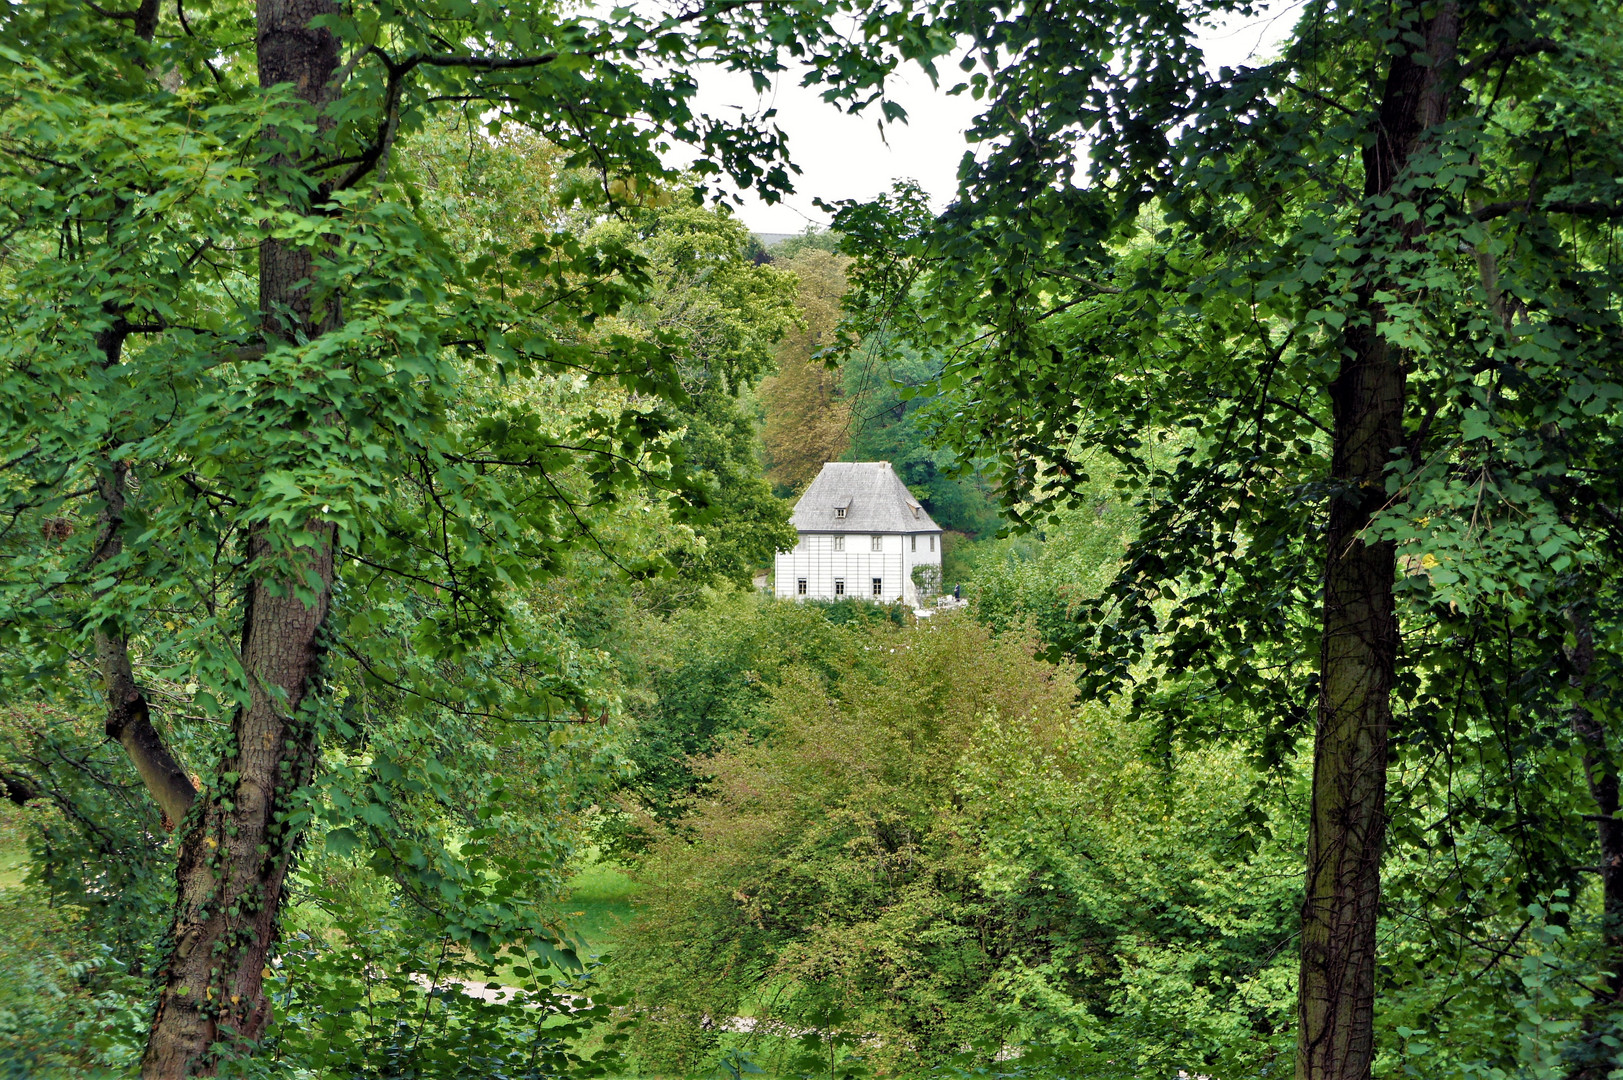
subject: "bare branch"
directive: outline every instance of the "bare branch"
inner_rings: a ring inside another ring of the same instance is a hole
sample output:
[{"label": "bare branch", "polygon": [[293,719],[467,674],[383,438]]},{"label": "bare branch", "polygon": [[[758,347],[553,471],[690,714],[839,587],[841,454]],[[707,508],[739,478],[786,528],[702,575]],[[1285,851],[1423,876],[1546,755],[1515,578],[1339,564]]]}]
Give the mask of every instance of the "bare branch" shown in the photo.
[{"label": "bare branch", "polygon": [[405,62],[414,67],[419,63],[434,67],[464,67],[487,71],[525,69],[542,66],[555,62],[562,54],[551,52],[536,56],[526,57],[503,57],[468,55],[459,55],[447,53],[419,54]]}]

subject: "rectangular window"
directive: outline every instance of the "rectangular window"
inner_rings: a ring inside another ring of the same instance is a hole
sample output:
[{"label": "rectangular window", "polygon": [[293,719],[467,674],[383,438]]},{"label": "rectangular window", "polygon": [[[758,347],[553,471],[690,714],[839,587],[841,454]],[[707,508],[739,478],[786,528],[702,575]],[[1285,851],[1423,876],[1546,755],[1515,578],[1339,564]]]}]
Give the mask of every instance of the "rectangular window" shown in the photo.
[{"label": "rectangular window", "polygon": [[872,579],[872,594],[877,597],[882,596],[883,591],[882,584],[883,579],[877,577]]},{"label": "rectangular window", "polygon": [[917,539],[916,534],[910,538],[911,542],[911,546],[910,550],[916,552],[917,548]]},{"label": "rectangular window", "polygon": [[845,549],[845,536],[836,536],[833,540],[833,550],[836,552],[843,552]]},{"label": "rectangular window", "polygon": [[842,519],[846,518],[847,512],[846,508],[836,508],[836,519]]},{"label": "rectangular window", "polygon": [[799,578],[797,581],[797,594],[802,596],[807,595],[807,591],[808,583],[806,578]]},{"label": "rectangular window", "polygon": [[929,539],[929,550],[933,552],[935,549],[935,538],[932,533]]},{"label": "rectangular window", "polygon": [[834,581],[834,592],[836,596],[843,596],[845,593],[845,584],[843,578],[836,578]]},{"label": "rectangular window", "polygon": [[876,535],[871,537],[871,551],[876,552],[883,552],[883,536]]}]

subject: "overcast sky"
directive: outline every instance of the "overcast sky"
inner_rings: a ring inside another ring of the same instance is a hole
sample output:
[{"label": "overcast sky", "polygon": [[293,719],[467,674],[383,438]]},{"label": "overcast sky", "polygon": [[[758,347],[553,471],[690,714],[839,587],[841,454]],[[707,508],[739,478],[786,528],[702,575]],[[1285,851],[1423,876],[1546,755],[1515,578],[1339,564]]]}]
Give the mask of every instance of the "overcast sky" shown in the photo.
[{"label": "overcast sky", "polygon": [[[814,196],[829,200],[873,198],[901,177],[916,180],[941,208],[955,190],[957,165],[966,148],[962,135],[977,105],[967,94],[956,98],[932,88],[926,76],[914,71],[892,87],[891,96],[906,108],[910,120],[904,125],[889,125],[881,135],[874,112],[851,117],[819,99],[817,91],[800,88],[797,73],[783,75],[765,100],[779,111],[775,120],[788,136],[790,155],[803,171],[796,179],[797,193],[770,207],[748,192],[739,216],[754,232],[802,232],[809,224],[825,227],[828,219],[813,203]],[[1202,36],[1209,70],[1265,59],[1289,31],[1298,3],[1281,1],[1266,18],[1233,21]],[[763,106],[746,77],[713,70],[701,80],[700,105],[706,112],[743,107],[753,112]],[[951,63],[944,65],[944,80],[958,73]]]}]

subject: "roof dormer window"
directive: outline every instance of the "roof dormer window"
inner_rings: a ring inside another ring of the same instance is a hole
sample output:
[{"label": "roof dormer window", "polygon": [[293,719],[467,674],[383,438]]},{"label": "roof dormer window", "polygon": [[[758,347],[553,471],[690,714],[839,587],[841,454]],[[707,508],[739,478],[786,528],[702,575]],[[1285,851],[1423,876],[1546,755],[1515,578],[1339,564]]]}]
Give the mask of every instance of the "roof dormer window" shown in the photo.
[{"label": "roof dormer window", "polygon": [[847,507],[837,507],[835,510],[835,515],[837,519],[844,519],[847,515]]}]

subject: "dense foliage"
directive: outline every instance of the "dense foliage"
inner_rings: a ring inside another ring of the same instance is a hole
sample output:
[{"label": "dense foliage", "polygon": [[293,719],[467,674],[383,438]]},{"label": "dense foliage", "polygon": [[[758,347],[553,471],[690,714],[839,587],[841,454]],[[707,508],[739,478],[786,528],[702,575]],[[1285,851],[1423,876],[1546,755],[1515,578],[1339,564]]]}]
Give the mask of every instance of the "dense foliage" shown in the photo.
[{"label": "dense foliage", "polygon": [[1109,707],[1077,707],[1071,671],[1034,658],[1030,639],[1014,633],[995,638],[973,621],[943,616],[914,627],[849,630],[832,662],[792,665],[763,692],[765,724],[735,736],[700,763],[711,782],[681,829],[662,838],[639,866],[643,903],[610,970],[648,1010],[638,1045],[648,1067],[694,1069],[718,1046],[719,1031],[706,1017],[750,1014],[759,1033],[804,1029],[837,1012],[847,1028],[873,1034],[867,1056],[883,1071],[951,1060],[967,1045],[1058,1044],[1077,1066],[1168,1069],[1199,1063],[1252,1068],[1276,1058],[1290,1027],[1285,924],[1297,893],[1293,844],[1276,842],[1254,859],[1233,858],[1237,812],[1244,800],[1248,771],[1237,754],[1208,755],[1157,766],[1139,757],[1133,733]]},{"label": "dense foliage", "polygon": [[[1276,56],[1218,72],[1201,61],[1203,25],[1251,10],[1224,0],[702,2],[634,7],[222,0],[122,8],[54,0],[0,7],[0,905],[0,1074],[368,1078],[818,1075],[1602,1079],[1623,1067],[1623,806],[1619,799],[1618,416],[1623,63],[1614,3],[1308,2]],[[694,103],[707,66],[748,73],[761,91],[793,61],[832,105],[902,120],[882,84],[905,63],[979,104],[955,199],[940,213],[910,184],[768,251],[724,205],[729,187],[784,193],[795,175],[770,107],[704,116]],[[953,538],[945,585],[966,585],[967,609],[792,602],[757,593],[752,581],[792,539],[788,499],[834,459],[888,460]],[[620,871],[637,904],[625,921],[584,917],[578,883]]]},{"label": "dense foliage", "polygon": [[[120,862],[80,886],[135,964],[155,965],[159,991],[142,1069],[155,1076],[211,1069],[274,1033],[271,977],[286,898],[325,881],[322,855],[361,859],[374,893],[410,912],[395,983],[448,949],[489,966],[503,949],[578,970],[571,944],[550,912],[582,795],[614,775],[614,755],[600,753],[617,697],[604,654],[578,641],[546,583],[598,556],[624,575],[678,567],[697,583],[744,576],[783,539],[783,509],[752,474],[747,424],[733,403],[794,319],[787,281],[752,262],[740,227],[692,204],[691,186],[659,162],[657,141],[669,135],[698,145],[695,173],[782,184],[775,138],[751,125],[712,124],[687,108],[693,85],[665,77],[699,50],[747,53],[751,26],[710,23],[703,44],[681,33],[685,21],[564,19],[545,4],[491,14],[459,3],[353,10],[309,2],[117,11],[63,2],[4,9],[0,201],[3,206],[4,557],[0,596],[7,699],[67,713],[63,730],[17,730],[12,793],[56,799],[67,819],[56,835]],[[93,735],[97,700],[152,803],[143,803]],[[76,853],[36,861],[35,870],[71,892]],[[702,256],[715,268],[684,281],[654,275]],[[585,92],[606,108],[580,115],[567,104]],[[442,34],[489,50],[457,53]],[[167,932],[149,920],[168,901]]]},{"label": "dense foliage", "polygon": [[769,465],[767,476],[784,493],[798,494],[814,479],[824,462],[843,460],[850,443],[852,418],[850,404],[843,398],[838,373],[829,369],[820,355],[835,344],[841,301],[846,291],[845,266],[849,259],[827,251],[810,249],[774,261],[796,277],[805,315],[804,325],[786,340],[778,352],[778,371],[762,386],[762,399],[766,414],[762,434]]},{"label": "dense foliage", "polygon": [[846,273],[851,259],[822,246],[839,242],[827,233],[812,233],[781,242],[771,251],[775,264],[796,276],[805,322],[779,349],[777,373],[763,384],[761,396],[765,414],[762,435],[769,465],[768,476],[780,492],[798,496],[827,461],[887,461],[942,528],[974,537],[988,537],[1002,522],[986,482],[971,468],[960,469],[961,457],[949,448],[931,444],[930,401],[914,392],[940,374],[943,364],[879,334],[855,349],[846,341],[843,363],[836,368],[831,358],[841,355],[840,314],[849,286]]},{"label": "dense foliage", "polygon": [[[1228,6],[1121,3],[908,6],[917,34],[949,28],[973,41],[960,88],[982,102],[955,204],[935,216],[915,190],[846,210],[837,223],[865,256],[853,268],[865,337],[879,327],[955,358],[933,389],[952,393],[946,441],[990,462],[1010,514],[1036,528],[1095,502],[1101,461],[1138,510],[1137,538],[1109,586],[1047,633],[1086,666],[1089,693],[1131,688],[1138,714],[1162,725],[1165,745],[1245,744],[1268,769],[1284,769],[1310,739],[1314,750],[1300,957],[1297,1076],[1363,1080],[1379,1054],[1378,1002],[1431,996],[1413,1023],[1419,1042],[1454,1044],[1477,1013],[1469,988],[1528,946],[1526,909],[1582,895],[1586,940],[1612,956],[1606,985],[1574,979],[1570,1002],[1590,1007],[1566,1053],[1586,1077],[1611,1069],[1623,976],[1623,862],[1616,822],[1615,475],[1620,278],[1613,224],[1622,214],[1614,182],[1623,153],[1616,107],[1615,5],[1307,4],[1278,56],[1219,72],[1201,64],[1199,23],[1229,14]],[[1382,943],[1381,916],[1399,913],[1427,924],[1432,937],[1399,965]]]}]

